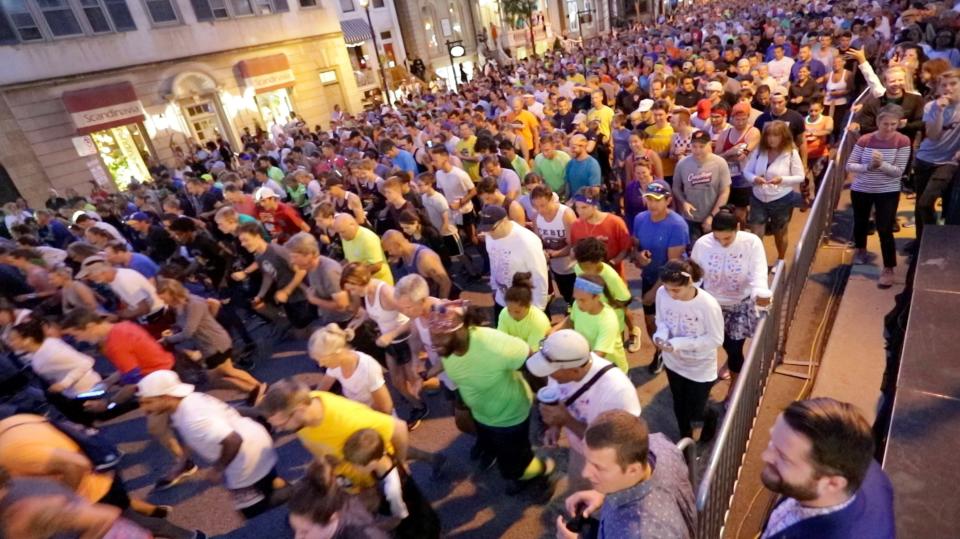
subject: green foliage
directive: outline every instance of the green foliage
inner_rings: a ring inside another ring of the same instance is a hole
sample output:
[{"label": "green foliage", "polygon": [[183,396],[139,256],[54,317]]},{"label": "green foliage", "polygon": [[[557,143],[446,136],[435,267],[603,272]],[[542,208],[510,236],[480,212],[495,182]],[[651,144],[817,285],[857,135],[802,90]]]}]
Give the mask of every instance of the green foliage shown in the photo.
[{"label": "green foliage", "polygon": [[501,8],[506,18],[512,22],[514,27],[517,27],[516,22],[522,20],[528,22],[537,6],[536,2],[532,0],[501,0]]}]

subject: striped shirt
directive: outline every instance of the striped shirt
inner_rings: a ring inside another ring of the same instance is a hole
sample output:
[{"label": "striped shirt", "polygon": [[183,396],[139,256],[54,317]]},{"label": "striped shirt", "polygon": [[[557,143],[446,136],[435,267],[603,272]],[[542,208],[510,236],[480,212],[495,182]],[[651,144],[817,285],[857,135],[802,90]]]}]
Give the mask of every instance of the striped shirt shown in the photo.
[{"label": "striped shirt", "polygon": [[[887,140],[882,140],[877,135],[877,131],[860,137],[855,145],[845,167],[848,172],[855,173],[851,189],[858,192],[869,193],[878,193],[899,192],[901,188],[901,180],[909,160],[911,148],[911,142],[908,137],[898,132]],[[879,151],[883,157],[881,166],[876,169],[870,170],[873,151]]]}]

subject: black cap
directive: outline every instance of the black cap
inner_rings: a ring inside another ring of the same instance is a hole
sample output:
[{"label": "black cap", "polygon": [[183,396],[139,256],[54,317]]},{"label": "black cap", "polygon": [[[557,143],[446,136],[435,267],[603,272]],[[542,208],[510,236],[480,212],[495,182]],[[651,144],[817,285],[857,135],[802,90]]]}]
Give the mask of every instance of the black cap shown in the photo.
[{"label": "black cap", "polygon": [[704,131],[695,131],[691,137],[691,142],[707,143],[711,143],[711,138],[709,134]]},{"label": "black cap", "polygon": [[507,212],[502,206],[496,205],[487,205],[481,210],[479,228],[483,231],[487,231],[493,228],[498,223],[507,217]]}]

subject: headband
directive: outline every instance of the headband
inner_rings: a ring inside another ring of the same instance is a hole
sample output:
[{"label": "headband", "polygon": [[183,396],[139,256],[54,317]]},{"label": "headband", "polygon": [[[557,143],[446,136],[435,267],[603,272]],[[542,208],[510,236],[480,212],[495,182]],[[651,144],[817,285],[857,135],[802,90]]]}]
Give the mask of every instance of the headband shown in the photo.
[{"label": "headband", "polygon": [[591,294],[598,295],[602,294],[604,290],[604,286],[580,277],[577,277],[574,284],[574,288]]},{"label": "headband", "polygon": [[447,334],[455,332],[464,326],[464,314],[469,303],[465,300],[459,300],[455,301],[449,301],[432,307],[430,312],[427,316],[427,324],[431,333],[442,334]]}]

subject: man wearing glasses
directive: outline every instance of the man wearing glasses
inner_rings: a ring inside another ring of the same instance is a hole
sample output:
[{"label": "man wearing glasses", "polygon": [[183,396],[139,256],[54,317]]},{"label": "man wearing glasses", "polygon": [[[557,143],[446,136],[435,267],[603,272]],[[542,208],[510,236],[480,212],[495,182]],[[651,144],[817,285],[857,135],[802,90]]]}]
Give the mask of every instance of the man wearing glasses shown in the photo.
[{"label": "man wearing glasses", "polygon": [[541,415],[547,428],[544,438],[545,445],[555,445],[564,430],[571,449],[568,468],[569,489],[576,491],[588,487],[582,475],[585,462],[583,437],[588,424],[606,410],[624,410],[638,417],[642,411],[635,388],[627,375],[607,360],[590,351],[588,341],[584,336],[572,329],[563,329],[552,334],[541,342],[540,349],[526,361],[527,369],[536,376],[548,378],[547,385],[537,393]]}]

